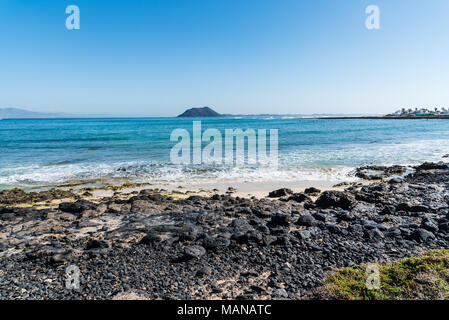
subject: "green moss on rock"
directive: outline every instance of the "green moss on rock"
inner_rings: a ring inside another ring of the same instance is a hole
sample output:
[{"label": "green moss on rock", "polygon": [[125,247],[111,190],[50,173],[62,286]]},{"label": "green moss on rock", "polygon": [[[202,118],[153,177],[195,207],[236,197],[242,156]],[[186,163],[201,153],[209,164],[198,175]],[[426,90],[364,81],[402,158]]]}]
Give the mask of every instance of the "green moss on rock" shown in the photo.
[{"label": "green moss on rock", "polygon": [[377,265],[379,271],[380,289],[368,289],[366,284],[368,277],[372,275],[366,272],[366,265],[352,267],[341,269],[327,277],[324,286],[319,289],[317,294],[317,298],[334,299],[365,300],[393,300],[416,299],[422,300],[427,299],[449,299],[449,250],[440,250],[436,251],[430,251],[420,256],[406,259],[390,263]]},{"label": "green moss on rock", "polygon": [[5,205],[28,204],[33,204],[37,202],[47,202],[58,199],[71,198],[76,198],[79,196],[71,190],[51,189],[45,191],[35,192],[26,192],[21,189],[15,188],[13,189],[0,191],[0,205]]}]

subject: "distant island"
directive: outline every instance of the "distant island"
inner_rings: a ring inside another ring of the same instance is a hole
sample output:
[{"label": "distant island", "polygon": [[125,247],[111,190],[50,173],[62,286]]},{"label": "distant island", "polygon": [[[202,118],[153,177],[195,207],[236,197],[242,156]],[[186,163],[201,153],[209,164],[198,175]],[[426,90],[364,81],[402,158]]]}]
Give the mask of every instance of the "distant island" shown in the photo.
[{"label": "distant island", "polygon": [[192,108],[187,110],[183,113],[180,115],[177,116],[179,117],[221,117],[225,116],[215,111],[208,107],[203,107],[201,108]]}]

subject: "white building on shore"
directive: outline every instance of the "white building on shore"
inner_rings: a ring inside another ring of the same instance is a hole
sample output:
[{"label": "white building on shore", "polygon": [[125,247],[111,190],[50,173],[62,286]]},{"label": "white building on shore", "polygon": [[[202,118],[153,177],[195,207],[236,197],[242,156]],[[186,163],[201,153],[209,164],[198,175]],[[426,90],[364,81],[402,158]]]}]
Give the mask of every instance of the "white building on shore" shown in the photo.
[{"label": "white building on shore", "polygon": [[387,115],[388,116],[402,116],[406,117],[419,116],[436,116],[440,115],[445,116],[449,116],[449,109],[443,108],[439,109],[435,107],[430,109],[426,108],[413,108],[415,109],[408,108],[410,109],[403,108],[391,114]]}]

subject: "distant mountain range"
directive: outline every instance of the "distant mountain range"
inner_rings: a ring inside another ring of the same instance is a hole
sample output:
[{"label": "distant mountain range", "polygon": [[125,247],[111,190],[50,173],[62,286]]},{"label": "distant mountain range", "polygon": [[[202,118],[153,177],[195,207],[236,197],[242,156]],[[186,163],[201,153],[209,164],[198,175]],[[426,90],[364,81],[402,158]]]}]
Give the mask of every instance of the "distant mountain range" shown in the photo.
[{"label": "distant mountain range", "polygon": [[11,118],[52,118],[67,117],[67,115],[63,113],[46,113],[29,111],[24,109],[14,108],[0,108],[0,118],[4,119]]},{"label": "distant mountain range", "polygon": [[74,113],[52,112],[53,113],[31,111],[19,108],[14,108],[11,107],[7,108],[0,108],[0,119],[28,119],[51,118],[98,118],[121,117],[126,117],[124,116],[117,115],[115,116],[106,114]]}]

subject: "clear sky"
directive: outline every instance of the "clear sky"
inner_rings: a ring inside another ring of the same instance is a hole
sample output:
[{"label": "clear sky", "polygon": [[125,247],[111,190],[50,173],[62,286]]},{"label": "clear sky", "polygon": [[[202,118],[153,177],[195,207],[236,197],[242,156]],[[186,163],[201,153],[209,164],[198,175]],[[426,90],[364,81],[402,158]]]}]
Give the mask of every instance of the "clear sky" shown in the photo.
[{"label": "clear sky", "polygon": [[[35,111],[169,116],[178,114],[192,106],[209,106],[223,113],[386,113],[402,107],[417,106],[449,106],[449,0],[443,0],[149,0],[145,1],[57,0],[0,0],[0,107],[20,107]],[[365,29],[365,9],[370,3],[380,7],[380,30]],[[65,8],[72,4],[80,6],[81,30],[67,30]]]}]

